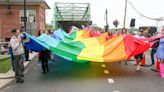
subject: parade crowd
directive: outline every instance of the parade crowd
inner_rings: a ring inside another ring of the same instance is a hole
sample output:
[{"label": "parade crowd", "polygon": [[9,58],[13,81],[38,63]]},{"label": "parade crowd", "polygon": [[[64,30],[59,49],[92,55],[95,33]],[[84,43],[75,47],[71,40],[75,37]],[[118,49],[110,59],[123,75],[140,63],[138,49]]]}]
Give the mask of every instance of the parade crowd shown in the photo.
[{"label": "parade crowd", "polygon": [[[16,83],[24,83],[24,67],[23,62],[25,61],[29,61],[29,52],[31,52],[29,49],[24,46],[24,44],[26,41],[27,40],[25,36],[24,36],[22,32],[24,32],[24,28],[22,26],[20,30],[16,29],[11,30],[12,36],[10,40],[9,46],[12,50],[12,53],[9,53],[13,55],[12,59],[14,63],[13,62],[13,67],[14,67]],[[158,38],[153,41],[153,45],[151,47],[151,58],[152,64],[148,66],[154,66],[156,61],[160,62],[159,66],[160,68],[160,70],[154,69],[155,68],[151,69],[151,70],[160,72],[160,76],[164,78],[164,38]],[[49,50],[45,49],[44,50],[39,52],[38,57],[40,58],[37,60],[41,61],[41,62],[43,73],[44,74],[48,73],[50,71],[48,65],[49,60],[51,60],[53,59],[53,55],[52,54]],[[145,35],[143,30],[139,30],[137,35],[130,32],[128,32],[126,28],[123,28],[123,29],[114,33],[114,32],[109,31],[108,34],[108,38],[106,39],[110,39],[113,35],[123,34],[128,34],[132,35],[137,38],[146,38],[151,36],[149,35]],[[144,53],[142,53],[140,54],[135,56],[136,62],[136,69],[138,72],[141,68],[141,63],[144,58]],[[51,36],[53,34],[53,30],[46,30],[48,31],[39,30],[37,36],[39,36],[45,33],[46,34]],[[162,29],[157,35],[164,36],[164,29]],[[95,32],[103,33],[103,31],[101,30],[95,30]],[[69,33],[73,32],[73,31],[72,27],[69,31]],[[128,64],[126,60],[125,60],[121,60],[126,62],[125,63],[127,66]],[[147,43],[146,41],[145,43]]]}]

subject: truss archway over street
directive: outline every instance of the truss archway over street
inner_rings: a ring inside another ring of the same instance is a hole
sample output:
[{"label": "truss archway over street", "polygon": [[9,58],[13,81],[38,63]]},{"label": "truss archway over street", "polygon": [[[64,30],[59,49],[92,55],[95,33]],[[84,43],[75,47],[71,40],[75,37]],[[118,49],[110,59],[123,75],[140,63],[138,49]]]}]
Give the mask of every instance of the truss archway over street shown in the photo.
[{"label": "truss archway over street", "polygon": [[90,3],[69,3],[57,2],[56,4],[55,2],[54,13],[54,28],[57,28],[62,27],[67,30],[69,27],[73,25],[78,27],[81,28],[81,25],[89,25],[93,22],[91,22]]}]

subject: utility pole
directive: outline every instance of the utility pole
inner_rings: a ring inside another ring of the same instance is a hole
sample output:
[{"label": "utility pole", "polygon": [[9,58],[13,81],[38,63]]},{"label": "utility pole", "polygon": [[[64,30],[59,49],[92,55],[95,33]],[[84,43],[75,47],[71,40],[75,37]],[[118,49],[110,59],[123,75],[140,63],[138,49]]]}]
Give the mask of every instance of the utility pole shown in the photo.
[{"label": "utility pole", "polygon": [[105,30],[107,33],[109,25],[108,24],[108,12],[106,8],[105,17],[106,24],[105,26]]},{"label": "utility pole", "polygon": [[125,0],[125,7],[124,18],[123,27],[124,29],[126,24],[126,20],[127,8],[127,0]]},{"label": "utility pole", "polygon": [[26,24],[27,20],[26,11],[26,0],[24,0],[24,30],[26,33]]}]

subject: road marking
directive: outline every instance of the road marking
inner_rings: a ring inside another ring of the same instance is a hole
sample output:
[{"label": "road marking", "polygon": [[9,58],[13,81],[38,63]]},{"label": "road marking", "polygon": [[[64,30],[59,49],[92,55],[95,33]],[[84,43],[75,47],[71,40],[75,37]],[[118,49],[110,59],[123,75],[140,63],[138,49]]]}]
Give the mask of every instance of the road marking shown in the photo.
[{"label": "road marking", "polygon": [[109,74],[109,71],[108,70],[104,70],[105,75],[106,74]]},{"label": "road marking", "polygon": [[27,69],[24,73],[26,74],[28,71]]},{"label": "road marking", "polygon": [[121,92],[119,91],[112,91],[115,92]]},{"label": "road marking", "polygon": [[9,86],[3,89],[8,89],[12,87],[13,86]]},{"label": "road marking", "polygon": [[114,81],[112,78],[111,78],[109,78],[107,79],[110,84],[115,82]]},{"label": "road marking", "polygon": [[105,64],[101,64],[101,67],[105,68],[107,66]]}]

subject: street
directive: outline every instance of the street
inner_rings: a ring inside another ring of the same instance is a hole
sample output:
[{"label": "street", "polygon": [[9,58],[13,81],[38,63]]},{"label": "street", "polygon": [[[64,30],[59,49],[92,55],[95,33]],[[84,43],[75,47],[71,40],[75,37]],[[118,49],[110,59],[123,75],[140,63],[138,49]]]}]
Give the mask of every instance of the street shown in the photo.
[{"label": "street", "polygon": [[137,71],[135,70],[134,61],[130,61],[129,60],[128,65],[124,65],[123,61],[120,65],[118,62],[112,63],[96,63],[92,62],[82,63],[74,63],[69,61],[65,61],[65,60],[56,56],[55,61],[51,64],[50,65],[50,72],[47,74],[42,74],[41,66],[36,63],[38,62],[33,62],[29,68],[28,67],[28,72],[25,76],[25,83],[23,84],[17,84],[13,81],[1,89],[0,88],[0,92],[163,92],[164,81],[163,79],[159,77],[158,73],[151,71],[149,67],[143,67],[141,71]]},{"label": "street", "polygon": [[[0,92],[164,92],[164,16],[164,8],[160,8],[164,5],[164,0],[0,0]],[[45,74],[45,70],[50,71]],[[52,52],[55,56],[51,57]],[[51,59],[50,63],[47,59]],[[48,64],[49,70],[47,67]],[[37,62],[42,61],[44,62]]]}]

